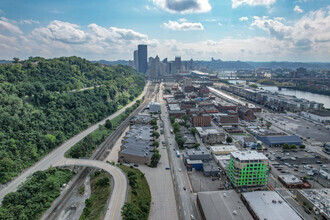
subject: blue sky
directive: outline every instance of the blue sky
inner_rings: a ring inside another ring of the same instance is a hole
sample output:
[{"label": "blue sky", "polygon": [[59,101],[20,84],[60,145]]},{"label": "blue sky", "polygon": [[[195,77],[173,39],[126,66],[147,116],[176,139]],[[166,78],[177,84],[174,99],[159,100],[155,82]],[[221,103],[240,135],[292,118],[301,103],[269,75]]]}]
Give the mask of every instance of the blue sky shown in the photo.
[{"label": "blue sky", "polygon": [[171,60],[180,55],[183,59],[208,60],[212,59],[254,61],[330,61],[330,24],[329,1],[323,0],[153,0],[55,0],[0,0],[0,59],[11,59],[16,56],[24,59],[30,56],[54,57],[75,55],[84,57],[91,60],[106,59],[104,60],[132,59],[133,50],[141,43],[148,44],[148,56],[159,55],[161,59],[167,57]]}]

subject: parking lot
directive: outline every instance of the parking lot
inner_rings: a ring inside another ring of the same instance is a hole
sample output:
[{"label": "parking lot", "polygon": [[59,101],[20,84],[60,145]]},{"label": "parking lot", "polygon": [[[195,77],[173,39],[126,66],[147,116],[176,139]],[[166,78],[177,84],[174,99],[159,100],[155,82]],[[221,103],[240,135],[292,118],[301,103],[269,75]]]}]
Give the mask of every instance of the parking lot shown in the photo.
[{"label": "parking lot", "polygon": [[191,171],[193,172],[188,172],[188,176],[189,176],[192,187],[194,192],[209,191],[215,191],[220,189],[224,187],[224,183],[221,181],[216,177],[205,177],[203,174],[203,172],[197,171]]},{"label": "parking lot", "polygon": [[[264,153],[270,160],[270,164],[272,167],[271,173],[276,177],[280,175],[288,174],[292,174],[298,177],[307,177],[312,187],[313,188],[317,188],[330,187],[329,180],[326,179],[319,174],[319,170],[321,169],[329,173],[330,165],[329,160],[323,157],[308,150],[301,150],[286,152],[284,152],[280,149],[272,149]],[[311,169],[314,172],[310,172]]]},{"label": "parking lot", "polygon": [[273,114],[269,113],[267,114],[260,114],[261,117],[264,117],[265,120],[269,121],[274,125],[282,129],[291,134],[297,135],[301,137],[305,140],[314,140],[320,142],[330,142],[330,132],[327,128],[320,124],[305,119],[295,114],[288,115],[286,114]]}]

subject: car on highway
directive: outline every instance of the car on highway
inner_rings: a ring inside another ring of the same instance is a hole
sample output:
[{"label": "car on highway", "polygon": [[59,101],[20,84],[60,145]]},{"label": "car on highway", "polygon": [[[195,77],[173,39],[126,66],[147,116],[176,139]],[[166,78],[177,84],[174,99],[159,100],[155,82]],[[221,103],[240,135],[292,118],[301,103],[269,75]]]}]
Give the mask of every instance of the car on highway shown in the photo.
[{"label": "car on highway", "polygon": [[178,170],[180,173],[182,171],[180,167]]},{"label": "car on highway", "polygon": [[190,215],[190,219],[192,220],[196,220],[195,219],[193,215]]},{"label": "car on highway", "polygon": [[186,187],[183,187],[184,190],[186,190]]},{"label": "car on highway", "polygon": [[135,167],[139,167],[139,165],[137,164],[132,165]]}]

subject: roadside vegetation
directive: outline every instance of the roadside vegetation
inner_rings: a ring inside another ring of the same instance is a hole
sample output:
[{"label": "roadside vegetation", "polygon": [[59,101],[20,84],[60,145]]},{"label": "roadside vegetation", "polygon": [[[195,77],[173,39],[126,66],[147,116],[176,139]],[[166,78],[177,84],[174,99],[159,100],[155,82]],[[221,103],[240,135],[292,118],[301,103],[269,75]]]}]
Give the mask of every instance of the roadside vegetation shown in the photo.
[{"label": "roadside vegetation", "polygon": [[[170,121],[172,125],[173,131],[175,135],[175,139],[179,147],[179,149],[184,149],[184,145],[186,140],[185,140],[180,131],[180,127],[183,126],[189,129],[190,125],[189,122],[190,118],[188,115],[184,115],[181,117],[182,121],[180,123],[176,122],[175,121],[175,117],[171,116],[170,119]],[[197,134],[196,133],[196,129],[195,128],[191,128],[190,130],[193,135]],[[196,144],[194,147],[198,147]]]},{"label": "roadside vegetation", "polygon": [[90,198],[86,199],[85,204],[86,205],[79,219],[82,220],[92,219],[95,220],[99,220],[103,219],[106,209],[107,201],[110,197],[111,190],[110,181],[111,175],[108,173],[104,171],[95,171],[91,176],[91,194]]},{"label": "roadside vegetation", "polygon": [[129,220],[147,220],[149,215],[151,200],[151,195],[148,183],[143,173],[137,169],[132,166],[128,167],[124,165],[117,165],[124,171],[127,176],[129,181],[129,185],[128,200],[122,208],[122,215],[124,219]]},{"label": "roadside vegetation", "polygon": [[[120,65],[113,67],[102,66],[77,57],[64,57],[52,59],[47,59],[35,57],[24,61],[18,61],[13,65],[0,65],[0,167],[0,185],[9,181],[23,170],[36,162],[49,152],[71,137],[118,110],[120,106],[124,106],[138,96],[142,91],[145,85],[145,80],[143,76],[137,74],[135,70],[129,67]],[[72,91],[86,87],[95,87],[84,91]]]},{"label": "roadside vegetation", "polygon": [[54,200],[60,195],[59,188],[61,186],[69,181],[73,174],[70,170],[66,169],[55,168],[51,168],[45,171],[38,171],[29,176],[25,182],[19,188],[16,192],[11,192],[5,196],[0,207],[0,219],[15,219],[25,220],[40,219],[44,213],[51,205]]},{"label": "roadside vegetation", "polygon": [[104,125],[100,125],[98,129],[93,132],[85,137],[84,139],[80,141],[68,150],[65,154],[66,157],[74,158],[89,157],[91,156],[93,152],[101,143],[105,141],[107,137],[111,134],[111,132],[115,130],[129,115],[132,112],[140,105],[141,101],[142,100],[137,100],[135,104],[128,108],[122,113],[113,119],[111,120],[106,120],[106,122]]}]

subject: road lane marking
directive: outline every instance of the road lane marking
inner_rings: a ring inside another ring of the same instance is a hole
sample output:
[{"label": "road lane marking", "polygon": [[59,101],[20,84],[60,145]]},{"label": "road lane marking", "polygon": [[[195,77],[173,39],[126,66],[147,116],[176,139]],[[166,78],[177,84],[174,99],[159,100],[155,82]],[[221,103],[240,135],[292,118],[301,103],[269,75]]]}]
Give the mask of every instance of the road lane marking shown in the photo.
[{"label": "road lane marking", "polygon": [[[117,195],[115,206],[113,214],[112,219],[114,219],[114,215],[115,215],[118,203],[119,197],[121,193],[122,184],[120,176],[119,178],[120,186],[119,191]],[[117,171],[113,173],[118,177],[117,174],[115,174]]]}]

